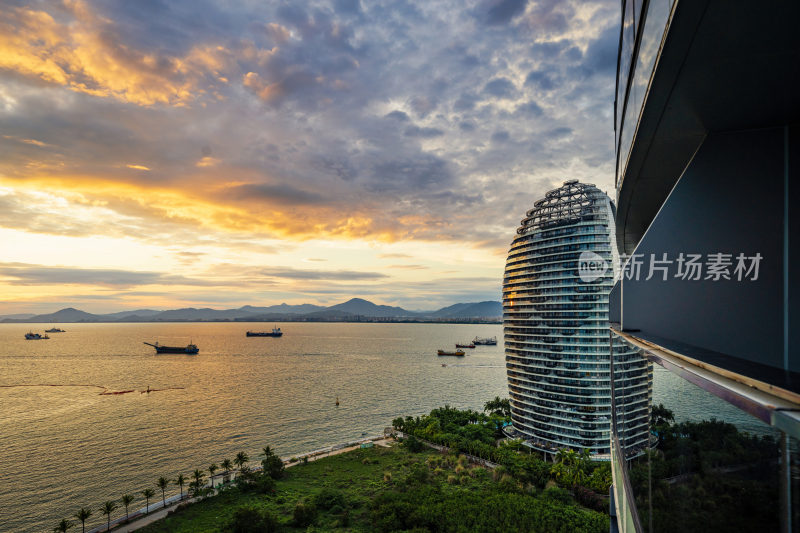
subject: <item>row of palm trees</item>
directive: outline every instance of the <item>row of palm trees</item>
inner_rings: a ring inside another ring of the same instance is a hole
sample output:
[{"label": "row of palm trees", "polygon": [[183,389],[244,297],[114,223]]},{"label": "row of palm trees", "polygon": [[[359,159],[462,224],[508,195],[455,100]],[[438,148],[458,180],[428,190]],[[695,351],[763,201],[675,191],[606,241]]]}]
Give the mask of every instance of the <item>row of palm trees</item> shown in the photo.
[{"label": "row of palm trees", "polygon": [[[180,486],[180,500],[184,499],[183,489],[188,480],[183,474],[179,474],[174,481],[162,476],[158,479],[156,484],[162,494],[162,506],[166,508],[166,490],[171,483]],[[221,475],[228,477],[234,465],[241,471],[249,461],[249,456],[241,450],[232,461],[226,458],[219,464],[224,471]],[[189,484],[189,492],[193,495],[199,495],[205,487],[205,472],[197,468],[191,475],[192,480]],[[119,508],[117,500],[108,500],[98,510],[107,517],[107,530],[110,530],[110,518],[112,513]],[[85,522],[94,514],[90,508],[82,508],[71,516],[81,522],[83,533],[85,533]],[[122,495],[119,500],[125,509],[126,523],[129,519],[129,506],[135,499],[134,495],[127,493]],[[157,494],[153,488],[147,488],[140,492],[146,503],[145,514],[149,514],[149,500]],[[54,532],[65,532],[76,524],[65,518],[54,528]],[[215,464],[211,464],[208,468],[210,475],[211,491],[214,487],[214,478],[219,467]]]}]

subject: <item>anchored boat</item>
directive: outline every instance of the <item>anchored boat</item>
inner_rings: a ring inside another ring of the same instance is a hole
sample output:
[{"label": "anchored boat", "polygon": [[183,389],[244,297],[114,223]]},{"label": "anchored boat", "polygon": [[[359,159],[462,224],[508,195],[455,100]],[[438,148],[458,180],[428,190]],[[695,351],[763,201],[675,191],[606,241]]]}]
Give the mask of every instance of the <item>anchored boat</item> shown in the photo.
[{"label": "anchored boat", "polygon": [[475,345],[496,345],[497,343],[497,339],[496,337],[488,338],[481,338],[476,336],[474,340],[471,342]]},{"label": "anchored boat", "polygon": [[450,352],[439,349],[436,353],[440,356],[464,356],[465,352],[462,350],[457,350],[453,352]]},{"label": "anchored boat", "polygon": [[474,349],[475,347],[475,343],[463,344],[456,343],[455,346],[457,349],[460,348],[465,348]]},{"label": "anchored boat", "polygon": [[57,327],[53,327],[53,328],[45,330],[46,333],[53,333],[64,332],[66,331]]},{"label": "anchored boat", "polygon": [[246,334],[247,337],[281,337],[283,334],[280,328],[272,328],[272,332],[261,332],[247,331]]},{"label": "anchored boat", "polygon": [[199,353],[199,348],[195,344],[191,343],[184,347],[179,347],[162,345],[157,342],[153,344],[153,343],[144,342],[144,344],[151,346],[155,348],[157,354],[166,353],[176,353],[195,354]]},{"label": "anchored boat", "polygon": [[30,332],[25,334],[25,339],[28,340],[44,340],[49,339],[49,336],[45,334],[44,336],[38,333],[37,333]]}]

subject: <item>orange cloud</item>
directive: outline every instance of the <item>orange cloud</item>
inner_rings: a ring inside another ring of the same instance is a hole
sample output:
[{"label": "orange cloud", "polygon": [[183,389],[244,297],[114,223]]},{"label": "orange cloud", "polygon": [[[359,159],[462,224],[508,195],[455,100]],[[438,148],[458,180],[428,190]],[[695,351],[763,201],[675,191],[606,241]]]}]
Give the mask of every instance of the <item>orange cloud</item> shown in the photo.
[{"label": "orange cloud", "polygon": [[[424,240],[438,240],[444,236],[440,220],[433,221],[420,217],[401,221],[365,198],[360,204],[343,206],[333,202],[329,204],[320,203],[287,205],[285,197],[238,198],[225,194],[231,184],[222,185],[199,174],[174,183],[158,185],[104,180],[94,176],[56,176],[45,174],[37,177],[27,176],[23,182],[0,179],[0,185],[20,192],[40,190],[59,197],[64,205],[58,216],[69,217],[77,211],[76,206],[101,208],[117,215],[120,220],[107,219],[109,223],[99,226],[91,225],[92,230],[104,235],[116,235],[120,229],[113,223],[118,221],[121,227],[132,227],[132,220],[139,221],[134,225],[146,233],[146,228],[181,227],[213,235],[235,234],[247,238],[284,238],[297,241],[322,238],[349,240],[354,239],[388,242],[404,240],[412,236]],[[77,221],[71,227],[84,234],[89,228],[84,221]],[[58,229],[60,235],[68,225],[61,223]],[[13,226],[23,230],[24,220]],[[140,165],[126,165],[130,168],[147,169]],[[219,172],[231,172],[230,168]]]},{"label": "orange cloud", "polygon": [[254,91],[260,99],[266,102],[272,101],[280,97],[284,93],[282,86],[278,83],[269,83],[263,80],[258,73],[253,72],[249,72],[244,75],[242,81],[244,86]]},{"label": "orange cloud", "polygon": [[108,97],[140,105],[166,104],[183,105],[205,93],[206,77],[216,80],[222,78],[227,66],[233,62],[227,50],[218,46],[195,46],[183,58],[142,52],[123,45],[114,39],[114,28],[111,22],[96,15],[81,1],[65,3],[74,20],[68,21],[57,20],[47,12],[28,7],[8,7],[0,23],[0,70],[13,71],[23,76],[66,87],[74,91],[102,97]]}]

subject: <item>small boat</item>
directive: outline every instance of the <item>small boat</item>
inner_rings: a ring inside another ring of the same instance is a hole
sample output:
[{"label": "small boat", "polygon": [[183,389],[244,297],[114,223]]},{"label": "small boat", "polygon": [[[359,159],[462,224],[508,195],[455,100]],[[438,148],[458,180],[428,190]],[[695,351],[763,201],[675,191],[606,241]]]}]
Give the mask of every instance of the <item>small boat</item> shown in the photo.
[{"label": "small boat", "polygon": [[52,328],[44,331],[47,333],[51,333],[65,332],[65,330],[55,327]]},{"label": "small boat", "polygon": [[475,345],[496,345],[497,343],[497,339],[496,337],[488,338],[481,338],[476,336],[474,340],[471,342]]},{"label": "small boat", "polygon": [[439,349],[436,353],[440,356],[464,356],[465,352],[462,350],[457,350],[453,352],[450,352]]},{"label": "small boat", "polygon": [[475,347],[475,343],[463,344],[456,343],[455,346],[457,348],[467,348],[474,349]]},{"label": "small boat", "polygon": [[37,333],[30,332],[25,334],[25,339],[28,340],[45,340],[50,338],[46,334],[42,336],[41,334]]},{"label": "small boat", "polygon": [[195,344],[191,343],[184,347],[179,347],[162,345],[157,342],[155,344],[146,342],[143,343],[150,346],[155,348],[157,354],[166,353],[176,353],[195,354],[199,353],[199,348]]},{"label": "small boat", "polygon": [[247,331],[246,334],[247,337],[282,337],[283,333],[280,328],[272,328],[272,332],[261,332]]}]

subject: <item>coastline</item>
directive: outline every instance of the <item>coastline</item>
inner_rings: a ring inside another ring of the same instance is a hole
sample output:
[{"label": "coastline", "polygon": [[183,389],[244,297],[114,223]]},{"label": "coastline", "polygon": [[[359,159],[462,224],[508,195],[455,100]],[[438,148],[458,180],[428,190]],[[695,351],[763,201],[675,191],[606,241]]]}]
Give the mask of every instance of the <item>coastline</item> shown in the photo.
[{"label": "coastline", "polygon": [[[121,517],[111,521],[111,530],[107,529],[107,525],[101,525],[88,530],[87,533],[99,533],[110,531],[125,533],[135,531],[166,517],[180,505],[197,502],[198,498],[190,498],[186,493],[182,499],[180,494],[176,494],[165,499],[166,507],[162,501],[155,502],[148,506],[149,511],[145,512],[146,508],[141,508],[129,513],[128,519]],[[329,446],[294,456],[289,459],[283,459],[284,467],[289,468],[302,463],[304,458],[308,458],[309,463],[325,457],[346,453],[360,448],[362,444],[369,443],[379,446],[390,447],[389,442],[394,442],[394,437],[383,435],[376,435],[356,440]],[[261,466],[252,467],[252,471],[261,471]],[[211,481],[204,486],[210,488]],[[232,481],[236,477],[230,477]]]}]

